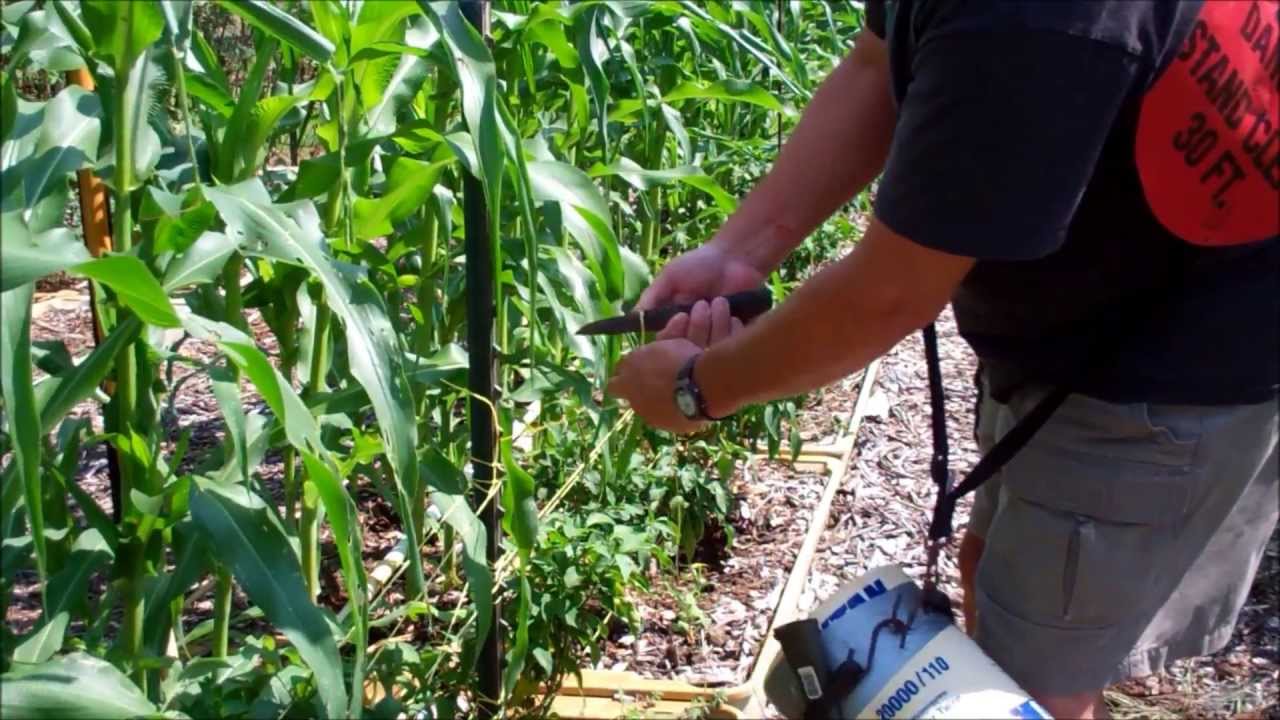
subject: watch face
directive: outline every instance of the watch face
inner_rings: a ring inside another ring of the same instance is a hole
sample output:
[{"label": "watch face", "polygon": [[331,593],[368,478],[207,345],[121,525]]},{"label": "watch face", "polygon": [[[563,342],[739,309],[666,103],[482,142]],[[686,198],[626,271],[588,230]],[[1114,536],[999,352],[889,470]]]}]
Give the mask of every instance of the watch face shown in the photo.
[{"label": "watch face", "polygon": [[691,393],[687,389],[681,388],[676,390],[675,395],[675,401],[681,413],[688,418],[694,418],[698,416],[698,410],[696,402]]}]

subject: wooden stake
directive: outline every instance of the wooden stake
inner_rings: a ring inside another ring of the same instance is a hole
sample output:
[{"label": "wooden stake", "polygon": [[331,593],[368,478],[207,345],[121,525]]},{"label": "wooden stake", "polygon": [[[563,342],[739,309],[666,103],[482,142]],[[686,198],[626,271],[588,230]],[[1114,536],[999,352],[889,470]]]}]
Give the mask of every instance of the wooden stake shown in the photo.
[{"label": "wooden stake", "polygon": [[[106,186],[96,176],[91,169],[85,168],[77,171],[78,194],[85,244],[91,256],[97,258],[112,250],[112,234],[111,215]],[[106,447],[111,491],[113,521],[119,524],[123,518],[122,483],[118,450],[108,442]],[[95,347],[101,343],[105,334],[105,328],[99,310],[97,291],[94,283],[91,279],[88,284],[89,290],[89,301]],[[76,85],[90,92],[94,91],[95,85],[93,77],[86,67],[66,72],[66,79],[69,85]],[[114,395],[115,383],[111,378],[103,379],[100,388],[109,396]],[[103,423],[110,428],[110,421]]]},{"label": "wooden stake", "polygon": [[[86,248],[93,257],[99,257],[112,249],[111,220],[107,188],[94,174],[91,169],[86,168],[77,171],[78,193]],[[93,78],[87,68],[79,68],[66,73],[67,82],[91,92],[96,88]],[[93,325],[95,344],[102,341],[104,329],[97,311],[97,299],[92,281],[90,287],[90,306],[93,317]]]}]

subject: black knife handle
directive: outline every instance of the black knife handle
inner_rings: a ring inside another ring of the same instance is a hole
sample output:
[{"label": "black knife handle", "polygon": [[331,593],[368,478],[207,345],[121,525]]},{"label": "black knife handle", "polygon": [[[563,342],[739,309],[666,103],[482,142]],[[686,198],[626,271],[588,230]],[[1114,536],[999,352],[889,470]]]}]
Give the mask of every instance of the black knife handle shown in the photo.
[{"label": "black knife handle", "polygon": [[[632,332],[656,332],[662,330],[678,313],[690,313],[694,303],[667,305],[644,312],[633,310],[624,315],[599,320],[589,323],[578,330],[578,334],[597,335],[614,335]],[[745,324],[769,310],[772,305],[772,295],[767,286],[736,293],[725,296],[729,306],[731,316],[736,317]],[[704,298],[708,302],[714,298]]]},{"label": "black knife handle", "polygon": [[[742,291],[725,296],[729,305],[730,315],[739,319],[745,324],[768,311],[772,306],[772,294],[768,287],[760,287],[754,289]],[[664,326],[673,317],[678,314],[691,312],[694,303],[689,303],[662,307],[646,313],[647,318],[661,319],[661,324],[655,323],[659,328]],[[703,298],[708,302],[715,298]],[[663,313],[660,317],[657,313]]]}]

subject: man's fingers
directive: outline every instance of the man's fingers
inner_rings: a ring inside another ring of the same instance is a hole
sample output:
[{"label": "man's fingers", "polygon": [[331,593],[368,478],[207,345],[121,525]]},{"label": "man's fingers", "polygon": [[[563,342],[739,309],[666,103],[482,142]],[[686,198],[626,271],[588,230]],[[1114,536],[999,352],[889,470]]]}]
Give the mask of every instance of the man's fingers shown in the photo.
[{"label": "man's fingers", "polygon": [[731,323],[732,317],[727,299],[723,297],[715,297],[710,304],[710,321],[709,344],[714,344],[727,337],[731,330]]},{"label": "man's fingers", "polygon": [[744,327],[743,323],[740,318],[735,317],[731,317],[731,326],[730,335],[734,335],[741,331]]},{"label": "man's fingers", "polygon": [[691,310],[688,325],[687,339],[703,348],[707,347],[710,341],[711,325],[711,312],[709,304],[704,301],[697,301]]},{"label": "man's fingers", "polygon": [[672,318],[664,329],[661,330],[656,336],[656,340],[666,340],[686,337],[688,330],[690,317],[688,313],[679,313]]}]

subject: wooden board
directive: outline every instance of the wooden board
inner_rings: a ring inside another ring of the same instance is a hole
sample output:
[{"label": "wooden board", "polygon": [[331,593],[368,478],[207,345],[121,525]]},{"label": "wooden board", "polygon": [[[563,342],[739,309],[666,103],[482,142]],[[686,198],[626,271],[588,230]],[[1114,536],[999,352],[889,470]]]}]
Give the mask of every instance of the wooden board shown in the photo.
[{"label": "wooden board", "polygon": [[642,678],[628,671],[584,670],[582,674],[582,684],[579,686],[577,679],[571,676],[566,679],[560,691],[561,695],[579,695],[599,697],[610,697],[620,691],[630,694],[658,694],[665,700],[679,700],[684,701],[712,697],[719,688],[706,688],[675,680]]},{"label": "wooden board", "polygon": [[[569,695],[559,695],[553,701],[550,708],[552,717],[610,720],[617,718],[640,718],[671,719],[688,717],[695,706],[695,701],[681,701],[663,700],[651,702],[641,698],[625,703],[613,698]],[[740,716],[732,707],[712,707],[705,717],[720,720],[735,720]]]}]

